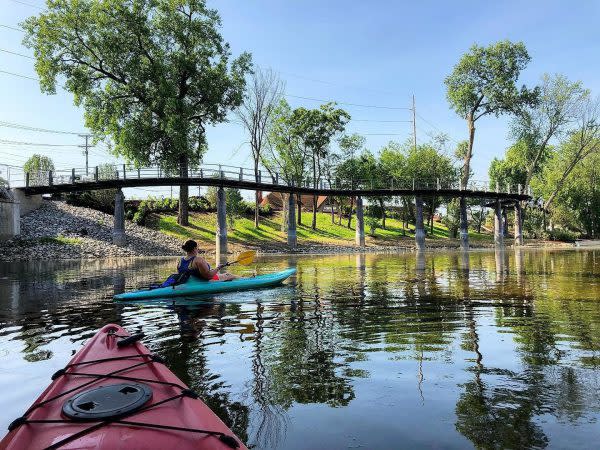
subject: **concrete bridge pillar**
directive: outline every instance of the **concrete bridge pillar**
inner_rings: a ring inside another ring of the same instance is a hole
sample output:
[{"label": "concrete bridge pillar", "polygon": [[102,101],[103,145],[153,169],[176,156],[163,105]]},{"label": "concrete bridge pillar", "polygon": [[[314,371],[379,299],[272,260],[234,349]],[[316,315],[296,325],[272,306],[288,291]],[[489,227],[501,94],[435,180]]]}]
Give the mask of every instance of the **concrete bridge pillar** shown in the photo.
[{"label": "concrete bridge pillar", "polygon": [[364,221],[363,206],[363,200],[361,196],[357,196],[356,201],[356,218],[355,241],[356,245],[360,247],[365,247]]},{"label": "concrete bridge pillar", "polygon": [[520,201],[516,201],[514,207],[514,216],[515,214],[514,223],[514,246],[523,246],[522,219],[522,212],[521,205]]},{"label": "concrete bridge pillar", "polygon": [[416,246],[417,250],[422,251],[425,249],[425,233],[423,215],[423,200],[421,195],[417,195],[415,198],[415,214],[416,218],[415,225],[415,238]]},{"label": "concrete bridge pillar", "polygon": [[469,250],[468,224],[467,209],[467,205],[466,198],[462,197],[460,199],[460,244],[461,250]]},{"label": "concrete bridge pillar", "polygon": [[494,214],[495,218],[494,223],[494,239],[495,245],[500,246],[504,245],[503,238],[503,225],[502,206],[500,200],[496,199],[494,210]]},{"label": "concrete bridge pillar", "polygon": [[115,196],[114,217],[114,225],[113,229],[112,238],[113,244],[120,246],[126,246],[125,222],[124,199],[124,195],[121,189],[118,189]]},{"label": "concrete bridge pillar", "polygon": [[296,220],[295,214],[296,210],[295,195],[290,192],[288,200],[288,221],[287,242],[290,249],[292,250],[296,249],[297,243]]},{"label": "concrete bridge pillar", "polygon": [[221,185],[217,190],[217,218],[216,241],[216,259],[219,264],[226,260],[227,250],[227,234],[226,211],[226,200],[224,188]]},{"label": "concrete bridge pillar", "polygon": [[507,208],[505,205],[502,209],[503,227],[503,237],[508,237],[509,233],[508,225]]},{"label": "concrete bridge pillar", "polygon": [[8,189],[0,189],[0,241],[12,239],[20,234],[20,203],[12,194]]}]

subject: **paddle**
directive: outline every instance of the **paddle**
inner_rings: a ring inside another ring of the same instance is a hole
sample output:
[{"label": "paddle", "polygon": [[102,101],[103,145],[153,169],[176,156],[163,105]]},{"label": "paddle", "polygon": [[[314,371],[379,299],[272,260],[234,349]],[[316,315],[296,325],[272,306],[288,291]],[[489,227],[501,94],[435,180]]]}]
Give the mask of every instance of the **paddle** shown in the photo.
[{"label": "paddle", "polygon": [[222,265],[222,267],[226,267],[237,263],[243,265],[251,265],[254,260],[256,256],[256,251],[250,250],[241,253],[236,261],[228,262]]}]

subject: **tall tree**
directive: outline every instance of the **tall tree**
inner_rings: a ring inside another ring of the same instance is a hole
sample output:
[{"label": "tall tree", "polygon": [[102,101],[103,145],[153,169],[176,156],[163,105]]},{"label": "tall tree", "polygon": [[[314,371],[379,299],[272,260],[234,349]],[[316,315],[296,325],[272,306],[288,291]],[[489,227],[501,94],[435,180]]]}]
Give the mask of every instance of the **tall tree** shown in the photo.
[{"label": "tall tree", "polygon": [[527,105],[535,105],[538,94],[538,89],[529,90],[524,85],[519,89],[516,85],[520,73],[526,66],[530,58],[523,42],[513,43],[507,40],[498,42],[487,47],[482,47],[475,44],[471,47],[470,51],[463,56],[450,74],[445,80],[447,91],[447,98],[451,107],[458,115],[466,120],[469,133],[468,145],[464,155],[461,176],[461,184],[463,188],[467,187],[470,174],[470,164],[473,152],[473,147],[475,135],[475,124],[481,117],[492,114],[496,116],[521,110]]},{"label": "tall tree", "polygon": [[[244,100],[241,106],[236,112],[248,134],[253,157],[255,181],[259,183],[259,166],[264,148],[267,142],[267,134],[274,116],[274,112],[278,105],[284,89],[284,84],[272,70],[262,70],[258,67],[251,77],[251,81],[244,96]],[[254,223],[255,227],[259,228],[259,209],[260,191],[255,191],[255,212]]]},{"label": "tall tree", "polygon": [[[300,137],[298,117],[294,114],[288,103],[283,98],[273,112],[273,117],[268,134],[268,147],[261,157],[262,162],[271,173],[279,173],[286,182],[300,187],[304,179],[308,157],[308,150],[304,142]],[[297,201],[298,212],[297,217],[297,223],[301,225],[301,209],[302,203],[299,195]]]},{"label": "tall tree", "polygon": [[[352,189],[355,182],[361,179],[357,157],[360,153],[365,151],[366,138],[356,133],[348,135],[344,135],[339,138],[338,143],[341,153],[341,161],[336,170],[336,176],[340,181],[347,184],[348,188]],[[349,200],[349,207],[347,227],[351,227],[352,214],[354,203],[354,197],[351,196]],[[341,224],[344,197],[338,198],[339,210],[339,223]]]},{"label": "tall tree", "polygon": [[49,171],[55,171],[53,160],[46,156],[38,154],[34,154],[27,160],[23,166],[23,171],[27,174],[29,174],[29,184],[32,186],[48,184]]},{"label": "tall tree", "polygon": [[545,178],[545,187],[551,186],[549,193],[544,202],[544,210],[549,209],[551,205],[576,166],[586,159],[590,155],[600,152],[600,98],[592,99],[588,98],[580,109],[577,121],[578,127],[570,132],[568,139],[558,148],[552,166],[549,170],[550,176]]},{"label": "tall tree", "polygon": [[512,134],[524,144],[519,147],[523,154],[523,167],[526,171],[526,176],[522,182],[525,189],[530,185],[531,180],[541,169],[549,153],[549,146],[553,138],[560,138],[566,132],[569,125],[575,122],[583,104],[589,96],[589,91],[583,88],[581,82],[572,82],[562,75],[551,75],[545,74],[542,78],[538,103],[534,105],[526,105],[518,111],[512,122]]},{"label": "tall tree", "polygon": [[[232,61],[229,46],[219,33],[221,21],[217,11],[207,8],[205,0],[58,0],[49,2],[46,10],[22,23],[26,33],[24,44],[35,51],[35,66],[43,93],[55,94],[58,76],[65,79],[65,88],[74,95],[75,104],[84,108],[86,126],[92,130],[96,139],[111,138],[116,152],[137,165],[157,163],[169,171],[178,170],[181,177],[188,177],[189,168],[200,162],[206,148],[205,127],[224,121],[228,112],[241,104],[246,75],[251,69],[251,55],[245,52]],[[181,185],[178,223],[188,225],[188,187]]]},{"label": "tall tree", "polygon": [[[312,163],[312,174],[313,188],[318,190],[323,168],[322,164],[328,152],[331,142],[335,136],[343,132],[346,124],[350,119],[350,115],[342,109],[335,108],[335,103],[327,103],[316,109],[309,110],[304,108],[297,108],[293,113],[294,119],[299,125],[298,129],[299,136],[303,141],[307,149],[309,149]],[[314,194],[312,209],[313,214],[311,228],[316,231],[317,196]]]}]

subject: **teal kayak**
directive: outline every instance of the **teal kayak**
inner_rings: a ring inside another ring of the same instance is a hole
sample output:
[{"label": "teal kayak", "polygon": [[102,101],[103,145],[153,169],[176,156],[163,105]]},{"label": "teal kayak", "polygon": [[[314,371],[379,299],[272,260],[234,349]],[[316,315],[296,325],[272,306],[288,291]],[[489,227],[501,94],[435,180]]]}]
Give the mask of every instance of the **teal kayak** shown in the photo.
[{"label": "teal kayak", "polygon": [[247,278],[241,278],[229,281],[209,281],[201,280],[195,277],[190,277],[188,281],[174,287],[169,287],[141,290],[123,293],[114,296],[114,300],[139,300],[208,294],[264,288],[278,285],[296,272],[296,268],[289,268],[283,271]]}]

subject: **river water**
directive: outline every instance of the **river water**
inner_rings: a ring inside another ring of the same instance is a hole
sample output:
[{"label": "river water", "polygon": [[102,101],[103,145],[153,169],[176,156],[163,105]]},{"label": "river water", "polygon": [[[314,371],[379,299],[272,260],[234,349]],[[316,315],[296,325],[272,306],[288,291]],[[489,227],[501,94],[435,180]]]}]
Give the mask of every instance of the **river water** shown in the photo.
[{"label": "river water", "polygon": [[172,271],[176,259],[131,259],[0,264],[0,427],[4,428],[36,398],[55,372],[104,324],[115,321],[132,332],[144,331],[146,346],[164,358],[175,373],[202,396],[205,402],[251,447],[262,449],[362,448],[366,449],[429,448],[598,448],[600,434],[600,250],[508,250],[459,253],[263,257],[256,266],[235,269],[238,273],[269,272],[290,266],[298,268],[297,276],[280,288],[161,303],[120,304],[112,300],[113,293],[138,288],[165,277]]}]

